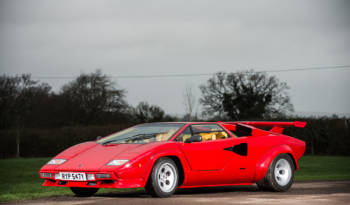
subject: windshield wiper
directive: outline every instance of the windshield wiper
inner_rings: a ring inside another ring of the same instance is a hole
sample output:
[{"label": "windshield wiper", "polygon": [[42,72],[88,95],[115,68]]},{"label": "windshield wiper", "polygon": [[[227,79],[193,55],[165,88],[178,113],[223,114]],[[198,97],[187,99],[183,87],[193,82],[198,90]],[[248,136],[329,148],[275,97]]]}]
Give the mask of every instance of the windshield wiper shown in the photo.
[{"label": "windshield wiper", "polygon": [[114,139],[107,141],[101,144],[104,145],[114,142],[121,141],[129,140],[132,139],[141,135],[145,135],[143,134],[139,134],[129,137],[121,139]]},{"label": "windshield wiper", "polygon": [[135,140],[144,139],[148,139],[154,136],[155,135],[160,134],[164,134],[162,133],[150,133],[146,134],[139,134],[129,137],[121,139],[115,139],[107,141],[103,143],[102,144],[102,145],[106,145],[110,143],[120,141]]}]

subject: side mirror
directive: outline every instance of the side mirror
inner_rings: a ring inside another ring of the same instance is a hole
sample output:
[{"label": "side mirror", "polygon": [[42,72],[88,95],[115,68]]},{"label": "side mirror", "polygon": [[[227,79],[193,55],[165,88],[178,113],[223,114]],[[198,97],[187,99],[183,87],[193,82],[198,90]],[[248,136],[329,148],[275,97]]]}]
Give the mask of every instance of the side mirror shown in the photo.
[{"label": "side mirror", "polygon": [[202,141],[202,136],[198,135],[194,135],[189,138],[185,140],[185,143],[200,142]]},{"label": "side mirror", "polygon": [[96,141],[100,140],[102,137],[101,136],[97,136],[96,139]]}]

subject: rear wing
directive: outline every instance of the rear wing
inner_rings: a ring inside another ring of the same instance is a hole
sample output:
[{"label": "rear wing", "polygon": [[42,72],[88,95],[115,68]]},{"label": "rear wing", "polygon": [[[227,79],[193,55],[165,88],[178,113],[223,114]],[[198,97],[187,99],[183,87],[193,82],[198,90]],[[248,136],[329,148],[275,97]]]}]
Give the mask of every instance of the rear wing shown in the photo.
[{"label": "rear wing", "polygon": [[285,127],[294,127],[303,128],[305,127],[307,123],[305,122],[300,121],[297,121],[293,122],[240,122],[240,123],[253,126],[256,127],[272,127],[270,130],[270,132],[280,133],[282,134],[284,130]]},{"label": "rear wing", "polygon": [[290,122],[277,122],[259,121],[238,121],[236,122],[223,122],[221,123],[230,124],[234,124],[239,126],[240,124],[243,125],[247,125],[255,127],[272,127],[270,130],[270,132],[281,133],[283,133],[285,127],[294,127],[303,128],[305,127],[307,123],[305,122],[300,121]]},{"label": "rear wing", "polygon": [[236,122],[239,123],[249,125],[256,127],[290,127],[294,127],[303,128],[305,127],[307,123],[305,122],[300,121],[290,122],[272,122],[254,121],[247,122],[245,121],[239,121],[241,122]]}]

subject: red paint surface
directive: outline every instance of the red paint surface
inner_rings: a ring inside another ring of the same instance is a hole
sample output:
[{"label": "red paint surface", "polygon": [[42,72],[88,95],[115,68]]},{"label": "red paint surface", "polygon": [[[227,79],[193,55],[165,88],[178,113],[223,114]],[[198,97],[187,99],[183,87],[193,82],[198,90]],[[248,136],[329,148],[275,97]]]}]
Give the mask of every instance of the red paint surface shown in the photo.
[{"label": "red paint surface", "polygon": [[[186,127],[192,124],[204,124],[210,122],[201,122],[199,123],[191,122],[181,129],[168,141],[164,142],[156,142],[145,144],[113,144],[104,146],[94,142],[88,142],[79,144],[67,149],[55,157],[67,159],[67,161],[61,165],[44,165],[39,172],[46,172],[55,173],[63,171],[94,173],[110,173],[111,177],[109,181],[103,180],[95,180],[96,185],[88,185],[88,182],[83,182],[69,181],[65,184],[57,180],[45,178],[44,186],[87,187],[114,188],[124,188],[145,187],[155,161],[162,157],[171,157],[178,160],[181,164],[184,174],[184,181],[178,186],[181,188],[192,187],[219,186],[249,184],[256,182],[264,177],[271,162],[277,155],[285,153],[290,154],[296,165],[296,169],[298,169],[298,160],[303,154],[305,150],[305,142],[280,133],[285,126],[305,127],[306,123],[302,122],[216,122],[230,134],[230,138],[217,140],[192,143],[186,143],[173,141]],[[231,134],[230,130],[234,131],[237,123],[252,128],[252,135],[235,138]],[[248,153],[246,157],[223,149],[246,142],[248,145]],[[113,159],[128,159],[129,162],[121,166],[107,166],[105,165]],[[258,129],[259,126],[272,126],[273,128],[269,131]]]}]

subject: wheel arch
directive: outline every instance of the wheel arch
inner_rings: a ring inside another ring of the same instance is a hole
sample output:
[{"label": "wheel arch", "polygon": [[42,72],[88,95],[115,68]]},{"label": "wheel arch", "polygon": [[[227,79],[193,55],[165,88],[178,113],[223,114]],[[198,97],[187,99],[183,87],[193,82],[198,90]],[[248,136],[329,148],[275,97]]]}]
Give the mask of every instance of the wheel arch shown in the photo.
[{"label": "wheel arch", "polygon": [[145,175],[144,186],[149,182],[150,177],[153,167],[157,161],[161,158],[167,157],[173,160],[175,163],[178,169],[179,177],[179,181],[178,186],[182,185],[184,182],[186,178],[186,170],[189,168],[184,159],[182,155],[179,151],[175,150],[169,152],[169,150],[165,151],[167,152],[162,153],[158,153],[153,155],[150,159],[150,161],[147,166]]},{"label": "wheel arch", "polygon": [[291,157],[294,167],[295,170],[297,171],[299,168],[299,166],[295,157],[295,156],[290,153],[285,153],[287,154]]},{"label": "wheel arch", "polygon": [[180,160],[177,156],[171,155],[173,156],[165,156],[171,158],[175,163],[178,169],[179,175],[179,179],[178,186],[182,185],[184,181],[185,176],[185,172],[184,171],[183,166]]},{"label": "wheel arch", "polygon": [[279,155],[282,154],[286,154],[291,157],[295,170],[298,170],[299,167],[296,159],[294,155],[293,154],[293,150],[287,145],[280,145],[273,147],[266,152],[265,153],[257,162],[255,170],[254,181],[255,182],[257,182],[264,178],[270,165],[275,158]]}]

